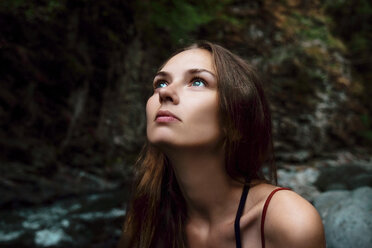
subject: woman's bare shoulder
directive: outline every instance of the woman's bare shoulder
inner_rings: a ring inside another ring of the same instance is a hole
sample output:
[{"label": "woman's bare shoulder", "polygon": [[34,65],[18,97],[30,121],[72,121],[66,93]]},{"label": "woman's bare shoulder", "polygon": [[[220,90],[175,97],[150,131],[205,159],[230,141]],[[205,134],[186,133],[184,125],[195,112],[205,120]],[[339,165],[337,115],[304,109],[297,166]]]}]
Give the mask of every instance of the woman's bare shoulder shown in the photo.
[{"label": "woman's bare shoulder", "polygon": [[[265,235],[266,247],[291,247],[302,248],[325,247],[324,231],[321,219],[317,211],[309,202],[293,191],[289,190],[280,190],[274,194],[268,206],[266,214],[264,231]],[[260,199],[261,205],[263,206],[269,194],[278,187],[267,184],[257,185],[256,193]]]}]

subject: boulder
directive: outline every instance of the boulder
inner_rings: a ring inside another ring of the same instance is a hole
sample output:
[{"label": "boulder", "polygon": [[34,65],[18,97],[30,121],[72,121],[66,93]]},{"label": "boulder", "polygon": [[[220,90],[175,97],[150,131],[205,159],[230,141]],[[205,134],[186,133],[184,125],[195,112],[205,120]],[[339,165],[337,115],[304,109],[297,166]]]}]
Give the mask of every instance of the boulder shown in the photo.
[{"label": "boulder", "polygon": [[327,243],[327,248],[349,248],[351,247],[366,248],[372,247],[372,217],[371,213],[372,209],[372,187],[361,187],[352,191],[342,190],[334,190],[323,193],[316,197],[314,201],[314,205],[320,213],[324,224]]},{"label": "boulder", "polygon": [[316,196],[320,194],[319,190],[313,185],[317,179],[319,175],[319,171],[317,168],[313,168],[308,166],[302,166],[296,165],[298,166],[286,166],[283,168],[278,169],[278,184],[281,186],[290,188],[303,197],[309,201],[312,202]]},{"label": "boulder", "polygon": [[322,191],[343,190],[352,190],[363,186],[372,187],[372,167],[369,162],[368,166],[361,166],[357,164],[349,164],[334,166],[328,166],[320,168],[320,175],[317,179],[314,184],[318,188]]}]

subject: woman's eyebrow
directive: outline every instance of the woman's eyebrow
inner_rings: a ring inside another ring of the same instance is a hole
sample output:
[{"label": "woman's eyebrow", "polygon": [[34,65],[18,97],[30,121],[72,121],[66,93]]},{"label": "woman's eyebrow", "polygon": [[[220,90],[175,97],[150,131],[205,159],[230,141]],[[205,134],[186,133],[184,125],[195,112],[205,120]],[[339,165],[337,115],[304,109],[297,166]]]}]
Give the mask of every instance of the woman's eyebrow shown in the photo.
[{"label": "woman's eyebrow", "polygon": [[[194,69],[190,69],[186,71],[186,74],[196,74],[200,73],[205,72],[209,74],[215,78],[217,78],[215,74],[210,71],[205,69],[200,69],[196,68]],[[155,77],[160,76],[166,77],[170,77],[170,73],[169,73],[165,71],[160,71],[155,74]]]},{"label": "woman's eyebrow", "polygon": [[156,77],[157,76],[161,76],[165,77],[171,75],[167,72],[163,71],[160,71],[156,73],[155,76]]},{"label": "woman's eyebrow", "polygon": [[191,69],[187,71],[189,72],[187,73],[193,74],[197,74],[202,72],[206,72],[210,74],[215,78],[216,78],[216,75],[210,71],[205,69]]}]

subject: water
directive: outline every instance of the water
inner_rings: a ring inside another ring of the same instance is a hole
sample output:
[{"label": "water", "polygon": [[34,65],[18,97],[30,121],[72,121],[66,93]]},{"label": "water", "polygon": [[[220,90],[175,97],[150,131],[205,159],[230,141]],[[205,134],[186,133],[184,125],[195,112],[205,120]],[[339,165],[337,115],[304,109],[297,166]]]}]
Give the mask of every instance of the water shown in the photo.
[{"label": "water", "polygon": [[124,199],[127,199],[125,192],[121,191],[109,192],[59,200],[48,205],[10,210],[0,210],[0,247],[114,247],[121,234],[121,227],[125,213]]}]

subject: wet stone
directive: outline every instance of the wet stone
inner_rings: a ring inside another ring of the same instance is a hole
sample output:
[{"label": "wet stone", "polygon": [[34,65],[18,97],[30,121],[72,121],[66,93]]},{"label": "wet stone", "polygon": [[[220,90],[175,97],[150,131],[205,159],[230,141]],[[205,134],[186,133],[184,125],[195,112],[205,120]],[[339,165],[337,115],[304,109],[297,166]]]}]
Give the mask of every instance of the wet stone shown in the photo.
[{"label": "wet stone", "polygon": [[314,204],[322,218],[326,234],[327,248],[347,248],[351,247],[366,248],[372,247],[372,214],[372,187],[362,187],[352,191],[340,190],[329,191],[321,194],[315,199]]},{"label": "wet stone", "polygon": [[92,247],[93,243],[95,247],[114,247],[120,237],[123,220],[125,213],[125,207],[123,204],[126,198],[126,192],[120,191],[112,191],[103,193],[71,198],[57,201],[50,205],[38,207],[21,208],[16,210],[4,210],[0,211],[0,247],[51,247],[55,248],[64,247]]}]

